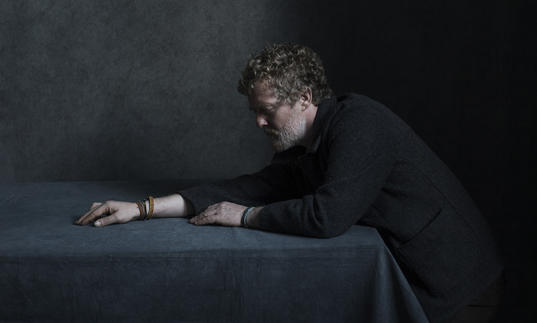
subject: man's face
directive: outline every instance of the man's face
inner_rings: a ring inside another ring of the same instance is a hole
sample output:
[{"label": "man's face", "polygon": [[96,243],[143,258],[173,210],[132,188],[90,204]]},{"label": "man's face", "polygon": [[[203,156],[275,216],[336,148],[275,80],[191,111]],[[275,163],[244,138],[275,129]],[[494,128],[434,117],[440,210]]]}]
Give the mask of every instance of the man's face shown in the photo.
[{"label": "man's face", "polygon": [[271,89],[261,82],[256,82],[248,98],[251,111],[256,112],[256,121],[258,126],[263,129],[266,135],[270,138],[272,145],[276,152],[280,152],[297,145],[301,143],[306,134],[306,121],[303,115],[298,101],[291,106],[290,104],[278,102],[278,100]]}]

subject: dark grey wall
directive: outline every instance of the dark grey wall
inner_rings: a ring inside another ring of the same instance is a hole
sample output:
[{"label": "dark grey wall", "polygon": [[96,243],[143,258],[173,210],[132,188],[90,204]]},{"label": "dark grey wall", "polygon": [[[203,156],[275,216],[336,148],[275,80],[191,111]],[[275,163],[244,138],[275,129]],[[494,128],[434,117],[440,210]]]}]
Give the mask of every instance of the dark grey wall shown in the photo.
[{"label": "dark grey wall", "polygon": [[535,190],[537,81],[535,3],[531,1],[410,1],[388,0],[366,1],[337,0],[326,2],[270,0],[254,1],[103,1],[51,1],[7,0],[0,3],[0,181],[196,178],[228,178],[260,167],[270,159],[271,149],[246,108],[246,100],[235,92],[236,81],[248,55],[271,41],[296,41],[310,46],[321,54],[335,92],[357,91],[389,105],[419,133],[462,180],[493,227],[507,262],[508,294],[502,320],[513,322],[535,320],[537,316],[531,297],[537,287],[535,253]]},{"label": "dark grey wall", "polygon": [[274,29],[279,17],[266,0],[252,7],[247,0],[230,4],[220,1],[107,1],[2,1],[0,5],[2,29],[0,39],[2,125],[0,134],[3,151],[1,175],[18,181],[159,178],[200,178],[229,176],[257,169],[270,157],[270,148],[246,111],[247,101],[235,91],[238,76],[248,54],[282,32]]}]

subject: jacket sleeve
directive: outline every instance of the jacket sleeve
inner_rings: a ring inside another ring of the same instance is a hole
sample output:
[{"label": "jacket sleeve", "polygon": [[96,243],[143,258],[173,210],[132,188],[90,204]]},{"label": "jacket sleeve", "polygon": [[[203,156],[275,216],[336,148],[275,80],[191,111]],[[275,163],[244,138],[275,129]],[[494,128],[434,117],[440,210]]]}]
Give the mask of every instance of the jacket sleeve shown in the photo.
[{"label": "jacket sleeve", "polygon": [[380,191],[394,165],[396,158],[397,140],[390,128],[385,125],[387,121],[380,112],[372,109],[359,114],[355,111],[334,119],[331,127],[326,136],[326,169],[322,184],[312,193],[299,198],[267,204],[258,214],[258,220],[262,229],[272,231],[315,237],[334,237],[344,232],[359,220],[373,202]]},{"label": "jacket sleeve", "polygon": [[297,191],[293,164],[289,162],[295,156],[300,153],[301,149],[290,149],[290,150],[277,154],[273,158],[271,164],[256,173],[240,176],[236,178],[193,187],[178,191],[182,197],[190,201],[194,208],[195,214],[198,214],[209,206],[219,202],[227,201],[247,206],[259,206],[272,203],[276,201],[286,200],[300,197],[300,193]]}]

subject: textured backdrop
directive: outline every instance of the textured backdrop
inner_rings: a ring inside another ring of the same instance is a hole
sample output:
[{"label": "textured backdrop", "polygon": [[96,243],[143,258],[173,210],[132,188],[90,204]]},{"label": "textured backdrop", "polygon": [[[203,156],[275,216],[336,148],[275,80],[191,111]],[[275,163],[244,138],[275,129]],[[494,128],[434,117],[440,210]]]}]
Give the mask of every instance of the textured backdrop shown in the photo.
[{"label": "textured backdrop", "polygon": [[4,0],[0,2],[0,182],[19,181],[224,178],[256,170],[268,162],[272,150],[247,109],[247,100],[235,91],[239,73],[250,53],[275,40],[301,42],[319,52],[325,63],[329,80],[337,94],[353,90],[383,102],[411,125],[459,177],[494,228],[508,265],[510,322],[537,317],[530,300],[536,283],[534,255],[536,251],[535,189],[537,84],[535,1],[402,1],[396,0],[356,1],[346,0],[322,1],[247,0],[231,1],[95,0],[91,1],[49,0]]}]

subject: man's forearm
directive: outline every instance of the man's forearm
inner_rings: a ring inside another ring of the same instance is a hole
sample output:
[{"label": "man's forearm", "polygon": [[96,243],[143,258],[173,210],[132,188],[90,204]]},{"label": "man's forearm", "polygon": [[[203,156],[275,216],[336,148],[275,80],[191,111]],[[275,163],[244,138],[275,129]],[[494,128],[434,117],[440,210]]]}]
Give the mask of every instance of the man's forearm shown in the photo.
[{"label": "man's forearm", "polygon": [[153,217],[157,218],[170,217],[185,217],[193,214],[193,208],[189,201],[185,199],[179,194],[172,194],[172,195],[156,198],[155,197],[154,204],[154,208]]}]

